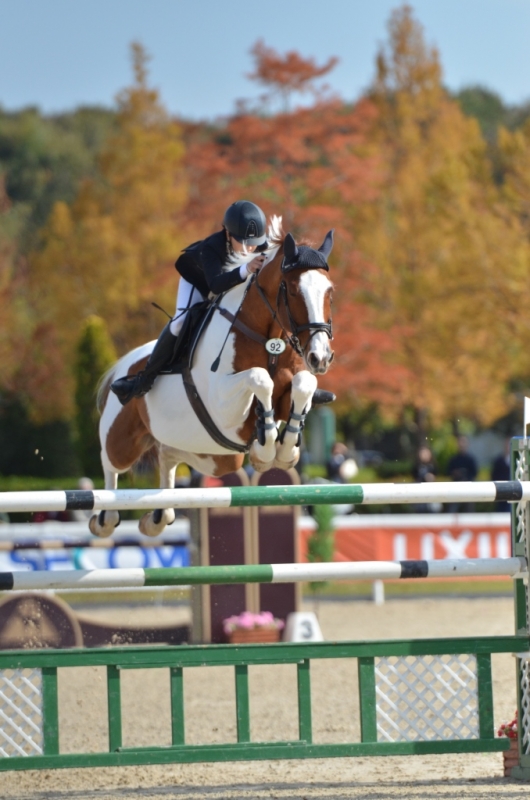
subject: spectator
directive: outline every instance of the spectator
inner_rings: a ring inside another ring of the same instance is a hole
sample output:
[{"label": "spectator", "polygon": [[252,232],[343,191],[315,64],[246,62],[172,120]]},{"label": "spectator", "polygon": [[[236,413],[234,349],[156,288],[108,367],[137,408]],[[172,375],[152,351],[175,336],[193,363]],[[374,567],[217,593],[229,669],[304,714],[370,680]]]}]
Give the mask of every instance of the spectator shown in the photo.
[{"label": "spectator", "polygon": [[[412,476],[415,482],[419,483],[435,481],[436,475],[436,469],[433,457],[432,452],[428,446],[424,445],[419,448],[416,460],[412,472]],[[421,503],[414,506],[414,510],[418,513],[434,513],[441,511],[441,504],[437,503]]]},{"label": "spectator", "polygon": [[345,483],[352,479],[358,473],[358,468],[356,463],[349,453],[348,449],[344,443],[336,442],[332,445],[331,455],[326,464],[327,479],[336,483]]},{"label": "spectator", "polygon": [[[505,481],[510,480],[511,475],[510,462],[510,438],[506,438],[504,446],[504,452],[500,454],[493,460],[491,470],[491,481]],[[495,504],[495,511],[510,511],[510,504],[506,501],[502,501]]]},{"label": "spectator", "polygon": [[430,448],[425,445],[418,450],[416,463],[415,463],[412,474],[415,481],[419,483],[435,481],[436,471],[432,454]]},{"label": "spectator", "polygon": [[[468,452],[469,444],[467,436],[460,435],[457,440],[458,446],[458,451],[450,460],[448,466],[448,473],[451,479],[456,482],[461,482],[474,481],[478,473],[478,466],[475,458]],[[474,511],[474,503],[460,503],[456,502],[448,505],[448,511],[454,513],[461,511]]]}]

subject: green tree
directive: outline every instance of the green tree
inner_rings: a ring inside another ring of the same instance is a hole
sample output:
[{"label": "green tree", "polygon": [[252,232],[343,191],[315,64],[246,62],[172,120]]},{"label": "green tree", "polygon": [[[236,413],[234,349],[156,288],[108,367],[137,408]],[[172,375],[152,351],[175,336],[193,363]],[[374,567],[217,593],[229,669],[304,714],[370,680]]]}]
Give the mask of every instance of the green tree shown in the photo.
[{"label": "green tree", "polygon": [[[316,528],[309,538],[307,544],[307,558],[310,563],[327,563],[333,561],[334,549],[334,511],[332,505],[316,505],[313,512],[316,524]],[[325,587],[327,581],[318,581],[314,582],[310,582],[311,591],[315,593]]]},{"label": "green tree", "polygon": [[78,456],[83,472],[89,476],[98,475],[101,469],[98,429],[99,415],[96,406],[96,392],[101,377],[116,360],[116,352],[104,320],[93,315],[86,319],[77,346],[75,369],[76,388],[75,393],[76,415],[75,413],[76,441]]}]

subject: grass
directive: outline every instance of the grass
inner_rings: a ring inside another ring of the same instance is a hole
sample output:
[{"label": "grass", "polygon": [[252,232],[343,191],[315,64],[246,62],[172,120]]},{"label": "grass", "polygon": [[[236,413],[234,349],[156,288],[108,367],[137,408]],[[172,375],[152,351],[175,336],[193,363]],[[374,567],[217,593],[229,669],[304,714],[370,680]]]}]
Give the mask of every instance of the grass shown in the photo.
[{"label": "grass", "polygon": [[[482,597],[503,595],[512,597],[513,591],[513,581],[509,578],[501,578],[496,580],[486,579],[451,579],[442,580],[424,579],[416,579],[412,581],[384,581],[386,599],[395,598],[425,596],[433,597],[472,596]],[[303,584],[303,595],[306,600],[319,598],[326,599],[338,598],[345,599],[349,597],[355,599],[372,596],[372,582],[365,581],[361,582],[326,582],[317,593],[311,592],[308,584]]]}]

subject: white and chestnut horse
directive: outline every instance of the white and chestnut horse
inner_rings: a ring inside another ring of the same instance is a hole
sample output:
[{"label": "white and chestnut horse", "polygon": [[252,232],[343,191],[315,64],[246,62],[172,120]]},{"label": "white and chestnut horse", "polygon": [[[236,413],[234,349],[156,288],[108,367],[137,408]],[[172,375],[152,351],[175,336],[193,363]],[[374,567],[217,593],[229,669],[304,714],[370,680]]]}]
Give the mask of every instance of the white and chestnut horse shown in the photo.
[{"label": "white and chestnut horse", "polygon": [[[239,469],[248,451],[250,463],[258,471],[263,472],[273,467],[290,468],[298,461],[300,433],[317,384],[316,375],[327,371],[334,356],[330,346],[332,284],[329,279],[327,259],[332,248],[333,238],[330,231],[318,250],[302,244],[297,245],[290,234],[282,236],[278,219],[274,219],[269,234],[271,243],[266,262],[258,274],[223,296],[196,348],[190,380],[212,423],[207,431],[196,415],[182,374],[160,374],[149,393],[122,406],[108,387],[116,378],[137,372],[143,367],[155,343],[146,344],[123,357],[104,378],[99,397],[102,458],[106,489],[117,489],[118,474],[128,471],[147,450],[156,445],[158,451],[161,488],[173,488],[176,468],[181,461],[207,475],[220,476]],[[150,536],[158,535],[176,518],[173,508],[146,513],[139,522],[140,532]],[[92,534],[104,537],[111,534],[120,521],[119,511],[103,511],[89,520]],[[212,361],[221,349],[217,369],[212,371]],[[281,420],[287,424],[278,435],[278,424]]]}]

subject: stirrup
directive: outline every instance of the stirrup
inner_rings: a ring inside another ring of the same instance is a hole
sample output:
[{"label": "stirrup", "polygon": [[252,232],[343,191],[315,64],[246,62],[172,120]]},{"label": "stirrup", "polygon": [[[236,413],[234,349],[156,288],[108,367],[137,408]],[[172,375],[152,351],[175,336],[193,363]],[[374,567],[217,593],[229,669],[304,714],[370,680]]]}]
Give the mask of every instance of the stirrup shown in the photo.
[{"label": "stirrup", "polygon": [[332,403],[336,400],[336,396],[334,393],[318,388],[314,392],[312,399],[312,407],[319,405],[323,405]]},{"label": "stirrup", "polygon": [[110,388],[117,397],[122,405],[126,405],[130,400],[144,396],[151,389],[154,382],[154,377],[152,381],[146,380],[143,370],[135,375],[119,378],[111,384]]}]

